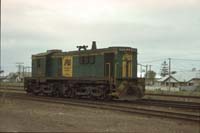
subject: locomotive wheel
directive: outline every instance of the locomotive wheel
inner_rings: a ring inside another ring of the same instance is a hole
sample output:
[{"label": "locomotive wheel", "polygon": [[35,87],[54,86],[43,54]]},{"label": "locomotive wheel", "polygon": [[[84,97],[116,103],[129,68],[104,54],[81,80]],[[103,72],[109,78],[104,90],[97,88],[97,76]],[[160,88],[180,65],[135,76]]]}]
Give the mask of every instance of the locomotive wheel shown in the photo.
[{"label": "locomotive wheel", "polygon": [[138,90],[139,94],[138,92],[138,97],[141,98],[144,96],[144,92],[142,88],[142,86],[138,86]]},{"label": "locomotive wheel", "polygon": [[32,84],[31,89],[34,95],[39,95],[41,92],[42,91],[40,87],[38,87],[40,86],[36,84]]},{"label": "locomotive wheel", "polygon": [[131,87],[132,88],[128,90],[127,93],[128,94],[129,94],[133,95],[134,93],[134,97],[137,99],[141,98],[143,95],[143,93],[140,86],[135,86],[135,85]]},{"label": "locomotive wheel", "polygon": [[41,88],[37,87],[33,89],[33,94],[35,95],[39,95],[41,92]]},{"label": "locomotive wheel", "polygon": [[70,98],[77,98],[77,97],[76,93],[75,88],[71,88],[70,90],[71,90]]},{"label": "locomotive wheel", "polygon": [[109,91],[107,86],[104,86],[102,89],[102,94],[100,98],[103,100],[108,101],[112,100],[112,98],[109,94],[108,96],[108,91]]},{"label": "locomotive wheel", "polygon": [[72,91],[69,89],[65,89],[63,95],[63,96],[68,98],[72,95]]},{"label": "locomotive wheel", "polygon": [[100,97],[98,98],[101,100],[105,100],[106,98],[106,93],[104,89],[102,89],[101,92],[102,93]]},{"label": "locomotive wheel", "polygon": [[25,90],[27,93],[28,94],[32,93],[33,91],[32,84],[30,82]]},{"label": "locomotive wheel", "polygon": [[68,98],[72,95],[72,91],[69,87],[68,85],[64,84],[62,86],[62,91],[61,92],[62,96]]},{"label": "locomotive wheel", "polygon": [[53,96],[55,97],[59,97],[59,93],[58,89],[55,89],[53,92]]},{"label": "locomotive wheel", "polygon": [[102,100],[109,101],[113,100],[113,97],[109,95],[106,95],[104,99]]},{"label": "locomotive wheel", "polygon": [[52,96],[57,97],[61,96],[60,95],[59,88],[59,83],[55,83],[54,85],[53,83],[53,87]]},{"label": "locomotive wheel", "polygon": [[53,97],[59,97],[59,93],[58,90],[54,90],[52,94]]}]

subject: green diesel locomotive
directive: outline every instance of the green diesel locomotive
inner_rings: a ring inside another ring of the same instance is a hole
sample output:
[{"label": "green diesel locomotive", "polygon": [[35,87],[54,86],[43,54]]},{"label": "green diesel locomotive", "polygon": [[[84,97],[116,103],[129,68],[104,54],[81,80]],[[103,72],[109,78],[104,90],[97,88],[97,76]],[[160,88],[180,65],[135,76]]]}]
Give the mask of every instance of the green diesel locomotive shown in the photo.
[{"label": "green diesel locomotive", "polygon": [[77,46],[78,50],[76,51],[63,52],[60,50],[48,50],[47,52],[38,54],[32,56],[32,77],[25,78],[24,83],[25,90],[29,93],[36,95],[40,95],[59,96],[73,98],[78,98],[82,97],[96,99],[111,99],[111,98],[131,100],[132,99],[138,99],[144,96],[145,88],[145,80],[142,78],[137,78],[137,49],[128,47],[112,47],[101,49],[97,49],[95,40],[94,43],[93,41],[91,49],[87,49],[87,46]]}]

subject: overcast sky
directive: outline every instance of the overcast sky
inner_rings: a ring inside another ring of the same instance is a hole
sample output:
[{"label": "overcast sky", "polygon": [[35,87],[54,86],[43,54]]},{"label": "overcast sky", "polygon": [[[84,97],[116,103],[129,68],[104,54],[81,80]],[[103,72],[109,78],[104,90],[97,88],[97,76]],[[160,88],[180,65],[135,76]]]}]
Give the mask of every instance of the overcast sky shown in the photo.
[{"label": "overcast sky", "polygon": [[[98,48],[113,46],[128,46],[138,48],[139,56],[139,62],[144,63],[148,61],[171,57],[174,58],[200,59],[200,0],[56,0],[1,0],[1,24],[2,64],[4,71],[16,71],[15,62],[23,62],[27,65],[31,66],[31,55],[51,49],[60,49],[67,51],[76,49],[76,45],[90,45],[93,40],[97,41]],[[197,62],[198,67],[200,66],[200,62]],[[154,64],[160,66],[160,63]]]}]

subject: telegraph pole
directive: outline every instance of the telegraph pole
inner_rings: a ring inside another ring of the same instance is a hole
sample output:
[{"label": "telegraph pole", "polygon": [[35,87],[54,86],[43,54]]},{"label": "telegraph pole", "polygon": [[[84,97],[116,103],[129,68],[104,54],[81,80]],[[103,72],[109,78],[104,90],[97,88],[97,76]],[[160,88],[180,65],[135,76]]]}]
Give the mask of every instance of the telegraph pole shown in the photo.
[{"label": "telegraph pole", "polygon": [[141,73],[140,74],[141,79],[142,77],[142,65],[139,66],[141,66],[140,69]]},{"label": "telegraph pole", "polygon": [[171,58],[167,59],[169,60],[169,92],[171,88],[171,79],[170,81],[171,77]]},{"label": "telegraph pole", "polygon": [[[140,76],[142,79],[142,75],[143,69],[141,68],[145,67],[146,69],[146,74],[147,76],[148,66],[149,65],[145,65],[139,64],[137,65],[140,66]],[[144,71],[145,71],[145,70],[144,69]]]},{"label": "telegraph pole", "polygon": [[25,74],[25,66],[22,66],[22,72],[23,70],[22,74],[23,72],[23,76],[22,76],[24,80]]},{"label": "telegraph pole", "polygon": [[146,78],[148,78],[148,65],[146,65]]},{"label": "telegraph pole", "polygon": [[149,71],[151,71],[151,69],[152,65],[149,65]]},{"label": "telegraph pole", "polygon": [[142,64],[138,64],[136,65],[140,66],[140,76],[142,79]]},{"label": "telegraph pole", "polygon": [[29,75],[31,67],[30,66],[26,66],[22,68],[24,69],[23,70],[24,74],[23,73],[24,77],[26,76],[30,77],[30,73]]},{"label": "telegraph pole", "polygon": [[19,62],[17,63],[16,64],[16,65],[18,69],[18,76],[21,77],[22,76],[21,73],[23,70],[23,64],[25,63]]},{"label": "telegraph pole", "polygon": [[18,73],[21,74],[21,70],[23,69],[23,64],[25,63],[19,62],[17,63],[16,64],[16,65],[18,69]]}]

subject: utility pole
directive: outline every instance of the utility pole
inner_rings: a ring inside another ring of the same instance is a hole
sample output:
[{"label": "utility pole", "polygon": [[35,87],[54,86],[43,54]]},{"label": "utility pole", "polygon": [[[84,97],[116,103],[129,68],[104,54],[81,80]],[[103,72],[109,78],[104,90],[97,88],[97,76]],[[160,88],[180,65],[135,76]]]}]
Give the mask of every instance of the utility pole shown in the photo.
[{"label": "utility pole", "polygon": [[146,75],[147,75],[148,67],[148,65],[146,65],[138,64],[139,67],[140,65],[140,76],[142,79],[142,72],[143,72],[145,72],[145,70],[143,71],[143,69],[141,68],[145,67],[146,69]]},{"label": "utility pole", "polygon": [[18,69],[18,73],[21,74],[21,70],[23,69],[23,64],[25,63],[19,62],[17,63],[16,64],[16,65]]},{"label": "utility pole", "polygon": [[146,65],[146,78],[148,78],[148,65]]},{"label": "utility pole", "polygon": [[141,71],[140,76],[142,79],[142,65],[140,65],[140,73]]},{"label": "utility pole", "polygon": [[31,67],[30,66],[26,66],[24,67],[23,68],[23,72],[24,72],[23,76],[26,77],[24,76],[30,77],[32,75],[29,74],[30,72]]},{"label": "utility pole", "polygon": [[[24,79],[25,76],[25,66],[22,66],[23,69],[23,76],[22,75],[23,79]],[[24,81],[24,80],[23,80]]]},{"label": "utility pole", "polygon": [[22,76],[21,73],[23,70],[23,66],[24,68],[23,64],[25,63],[19,62],[17,63],[16,64],[16,65],[18,69],[18,76],[21,77]]},{"label": "utility pole", "polygon": [[167,59],[169,60],[169,92],[171,88],[171,58]]},{"label": "utility pole", "polygon": [[140,76],[142,79],[142,64],[138,64],[136,65],[140,66]]},{"label": "utility pole", "polygon": [[152,65],[149,65],[149,71],[151,71],[151,69]]},{"label": "utility pole", "polygon": [[33,68],[29,66],[27,67],[28,69],[28,77],[31,77],[32,73],[31,72],[31,68]]},{"label": "utility pole", "polygon": [[25,67],[27,68],[28,77],[31,77],[31,68],[33,68],[29,66]]}]

